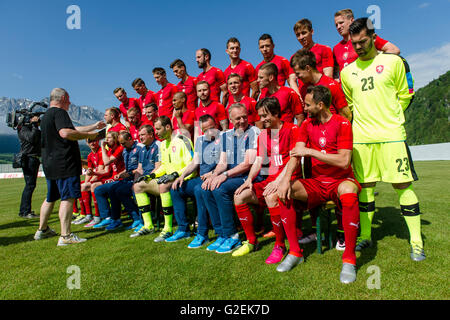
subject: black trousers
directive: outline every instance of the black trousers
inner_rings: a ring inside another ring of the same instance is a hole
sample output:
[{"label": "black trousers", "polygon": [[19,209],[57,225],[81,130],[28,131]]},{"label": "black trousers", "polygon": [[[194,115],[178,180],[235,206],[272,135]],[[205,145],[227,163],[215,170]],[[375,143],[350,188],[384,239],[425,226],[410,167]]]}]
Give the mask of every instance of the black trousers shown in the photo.
[{"label": "black trousers", "polygon": [[25,182],[25,186],[23,190],[21,201],[19,214],[27,214],[31,212],[32,195],[36,187],[37,176],[40,164],[40,160],[38,158],[29,156],[24,156],[23,163],[22,162],[23,167],[22,169],[24,176]]}]

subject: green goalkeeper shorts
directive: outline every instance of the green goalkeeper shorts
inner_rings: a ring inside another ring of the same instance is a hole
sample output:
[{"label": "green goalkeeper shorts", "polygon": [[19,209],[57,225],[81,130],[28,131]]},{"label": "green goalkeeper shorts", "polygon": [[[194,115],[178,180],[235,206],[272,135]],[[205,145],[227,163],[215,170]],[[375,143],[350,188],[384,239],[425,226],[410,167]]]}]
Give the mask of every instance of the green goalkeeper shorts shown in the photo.
[{"label": "green goalkeeper shorts", "polygon": [[357,181],[361,183],[368,183],[380,181],[390,183],[404,183],[414,181],[418,179],[414,169],[413,163],[409,149],[406,142],[388,142],[384,143],[353,144],[353,168]]}]

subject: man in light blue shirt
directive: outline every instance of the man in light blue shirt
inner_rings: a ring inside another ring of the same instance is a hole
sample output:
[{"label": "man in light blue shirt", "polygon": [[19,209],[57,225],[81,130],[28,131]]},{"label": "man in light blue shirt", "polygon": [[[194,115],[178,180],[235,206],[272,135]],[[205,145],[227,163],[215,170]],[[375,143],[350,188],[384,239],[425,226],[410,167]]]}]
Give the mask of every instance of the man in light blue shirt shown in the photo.
[{"label": "man in light blue shirt", "polygon": [[211,176],[202,183],[202,194],[207,208],[210,215],[218,215],[221,223],[222,233],[215,242],[208,246],[207,250],[219,253],[228,253],[241,245],[234,221],[234,210],[233,199],[235,190],[244,183],[246,179],[251,166],[255,160],[257,152],[257,138],[260,132],[259,128],[248,125],[248,119],[247,108],[239,102],[229,107],[229,116],[230,120],[233,124],[234,128],[221,134],[221,150],[220,161]]}]

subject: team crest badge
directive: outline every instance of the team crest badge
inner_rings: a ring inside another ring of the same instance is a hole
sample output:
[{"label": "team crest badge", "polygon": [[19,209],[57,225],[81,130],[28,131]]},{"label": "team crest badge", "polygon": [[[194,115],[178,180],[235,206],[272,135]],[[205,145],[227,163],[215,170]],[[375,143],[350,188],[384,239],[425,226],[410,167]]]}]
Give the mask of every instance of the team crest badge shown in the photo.
[{"label": "team crest badge", "polygon": [[343,55],[343,60],[347,60],[348,56],[348,52],[345,52]]},{"label": "team crest badge", "polygon": [[384,68],[384,66],[382,65],[378,65],[376,68],[376,72],[380,74],[383,72]]},{"label": "team crest badge", "polygon": [[326,145],[326,139],[325,137],[321,137],[319,140],[319,143],[320,147],[324,148]]},{"label": "team crest badge", "polygon": [[172,146],[172,152],[175,153],[176,151],[176,146]]}]

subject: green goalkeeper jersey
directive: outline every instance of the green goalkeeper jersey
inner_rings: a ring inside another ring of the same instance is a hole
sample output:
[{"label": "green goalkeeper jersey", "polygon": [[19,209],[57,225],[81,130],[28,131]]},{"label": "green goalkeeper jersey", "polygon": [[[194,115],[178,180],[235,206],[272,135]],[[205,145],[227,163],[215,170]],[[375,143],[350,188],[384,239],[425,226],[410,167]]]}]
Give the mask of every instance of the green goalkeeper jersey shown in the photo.
[{"label": "green goalkeeper jersey", "polygon": [[348,105],[353,113],[353,131],[354,143],[372,143],[402,141],[406,141],[406,133],[403,125],[405,121],[404,112],[409,105],[414,94],[412,77],[408,65],[404,59],[397,55],[380,53],[374,59],[366,61],[358,59],[344,68],[341,72],[342,87],[347,99]]},{"label": "green goalkeeper jersey", "polygon": [[[192,161],[193,157],[193,148],[192,143],[189,139],[182,135],[176,135],[178,136],[173,136],[170,142],[166,140],[161,142],[160,152],[161,166],[154,172],[157,178],[165,174],[171,174],[176,171],[180,177],[187,165]],[[185,179],[189,179],[195,177],[196,173],[195,172],[191,174]]]}]

